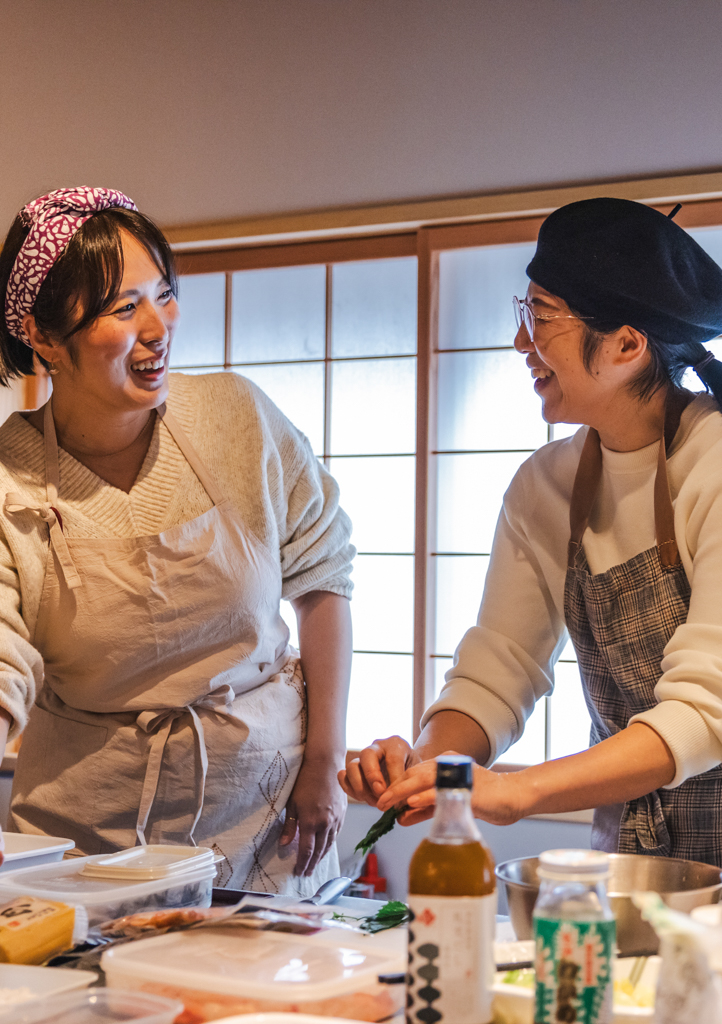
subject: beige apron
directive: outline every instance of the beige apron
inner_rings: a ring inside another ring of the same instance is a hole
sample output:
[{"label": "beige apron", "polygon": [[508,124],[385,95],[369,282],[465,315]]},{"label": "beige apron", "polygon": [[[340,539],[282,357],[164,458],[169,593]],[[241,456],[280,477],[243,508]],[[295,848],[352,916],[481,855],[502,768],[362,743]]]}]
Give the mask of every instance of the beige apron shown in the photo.
[{"label": "beige apron", "polygon": [[305,685],[279,609],[282,583],[279,558],[245,528],[232,504],[221,493],[174,416],[163,406],[158,414],[215,505],[205,514],[156,536],[127,539],[77,539],[64,536],[57,500],[59,481],[58,450],[50,402],[44,420],[47,501],[38,505],[17,492],[6,495],[5,511],[15,514],[37,513],[49,529],[48,561],[33,643],[44,658],[45,680],[24,735],[13,791],[11,830],[71,837],[83,853],[109,852],[148,841],[213,846],[228,859],[221,869],[221,884],[261,891],[308,894],[339,871],[335,847],[308,880],[291,877],[298,844],[278,849],[285,807],[303,758],[306,710]]}]

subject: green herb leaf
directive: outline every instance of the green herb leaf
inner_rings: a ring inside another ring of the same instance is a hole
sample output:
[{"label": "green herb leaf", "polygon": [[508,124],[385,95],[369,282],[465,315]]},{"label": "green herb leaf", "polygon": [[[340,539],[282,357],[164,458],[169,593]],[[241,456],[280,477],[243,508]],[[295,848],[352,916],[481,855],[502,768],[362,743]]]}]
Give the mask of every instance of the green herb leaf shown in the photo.
[{"label": "green herb leaf", "polygon": [[398,916],[399,914],[408,915],[408,908],[406,904],[401,901],[393,900],[386,903],[381,907],[375,916],[377,919],[382,920],[394,916]]},{"label": "green herb leaf", "polygon": [[403,924],[409,920],[409,909],[406,904],[400,901],[388,901],[373,915],[359,918],[334,912],[332,920],[344,920],[355,923],[363,930],[370,933],[374,933],[396,927]]},{"label": "green herb leaf", "polygon": [[371,827],[364,838],[355,847],[354,852],[362,852],[366,855],[381,837],[392,830],[398,818],[408,809],[407,805],[398,808],[394,807],[389,808]]}]

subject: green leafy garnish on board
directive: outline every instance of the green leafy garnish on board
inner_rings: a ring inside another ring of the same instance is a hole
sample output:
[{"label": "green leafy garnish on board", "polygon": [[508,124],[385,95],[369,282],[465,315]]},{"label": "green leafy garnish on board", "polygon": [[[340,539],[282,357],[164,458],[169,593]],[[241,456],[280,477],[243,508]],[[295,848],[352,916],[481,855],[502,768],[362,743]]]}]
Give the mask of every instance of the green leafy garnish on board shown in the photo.
[{"label": "green leafy garnish on board", "polygon": [[405,903],[393,900],[386,903],[373,915],[359,918],[334,912],[332,920],[343,920],[356,923],[361,929],[370,933],[374,933],[396,927],[405,923],[409,918],[409,909]]},{"label": "green leafy garnish on board", "polygon": [[502,979],[502,983],[529,988],[533,988],[535,983],[535,971],[532,969],[514,969],[506,972]]},{"label": "green leafy garnish on board", "polygon": [[390,807],[371,827],[364,838],[356,845],[354,852],[360,852],[367,854],[381,837],[391,831],[399,818],[408,808],[407,804],[400,807]]}]

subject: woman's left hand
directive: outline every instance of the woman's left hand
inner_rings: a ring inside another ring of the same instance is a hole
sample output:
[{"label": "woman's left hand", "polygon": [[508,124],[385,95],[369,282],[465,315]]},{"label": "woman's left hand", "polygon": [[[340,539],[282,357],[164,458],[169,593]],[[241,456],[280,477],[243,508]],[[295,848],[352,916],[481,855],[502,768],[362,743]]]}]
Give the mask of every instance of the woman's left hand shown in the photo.
[{"label": "woman's left hand", "polygon": [[[522,783],[518,773],[498,773],[474,764],[473,773],[472,810],[475,817],[497,825],[506,825],[514,823],[524,816]],[[435,805],[436,760],[431,759],[410,767],[401,778],[386,790],[378,802],[379,810],[384,811],[393,806],[408,805],[409,809],[398,821],[403,825],[411,825],[432,817]],[[454,756],[456,752],[447,750],[444,756]]]},{"label": "woman's left hand", "polygon": [[337,781],[337,765],[329,761],[304,760],[286,807],[286,819],[280,839],[280,846],[290,845],[298,833],[299,843],[298,853],[294,874],[298,876],[309,876],[323,857],[329,852],[342,825],[346,812],[347,800]]}]

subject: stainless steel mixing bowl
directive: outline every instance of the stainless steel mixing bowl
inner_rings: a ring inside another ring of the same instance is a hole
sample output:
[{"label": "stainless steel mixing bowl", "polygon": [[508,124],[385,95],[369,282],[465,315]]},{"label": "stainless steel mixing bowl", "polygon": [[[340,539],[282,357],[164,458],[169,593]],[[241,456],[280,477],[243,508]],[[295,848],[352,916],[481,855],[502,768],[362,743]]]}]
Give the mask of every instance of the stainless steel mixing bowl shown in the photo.
[{"label": "stainless steel mixing bowl", "polygon": [[[688,860],[625,854],[610,854],[610,876],[607,882],[607,889],[617,921],[617,941],[622,955],[631,956],[658,952],[658,938],[650,925],[644,921],[631,899],[632,891],[657,891],[670,907],[686,912],[699,905],[718,903],[722,894],[722,871],[712,865]],[[496,866],[497,879],[505,886],[511,921],[518,939],[533,938],[532,912],[538,893],[537,856],[506,861]]]}]

